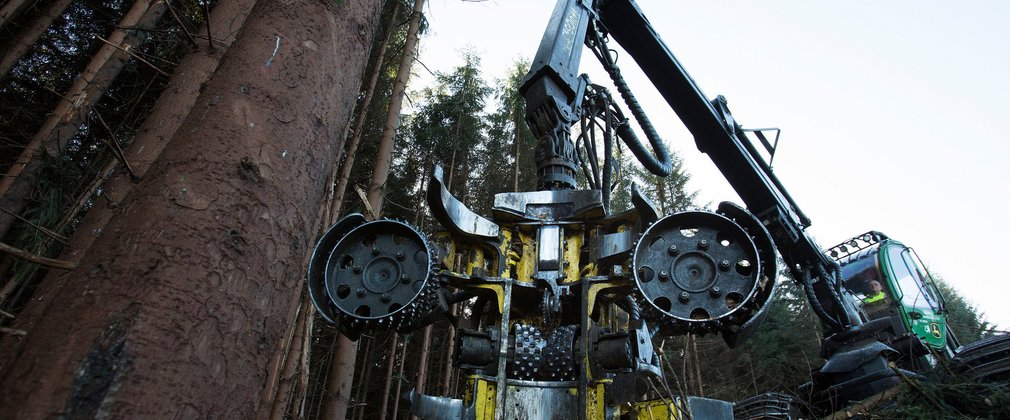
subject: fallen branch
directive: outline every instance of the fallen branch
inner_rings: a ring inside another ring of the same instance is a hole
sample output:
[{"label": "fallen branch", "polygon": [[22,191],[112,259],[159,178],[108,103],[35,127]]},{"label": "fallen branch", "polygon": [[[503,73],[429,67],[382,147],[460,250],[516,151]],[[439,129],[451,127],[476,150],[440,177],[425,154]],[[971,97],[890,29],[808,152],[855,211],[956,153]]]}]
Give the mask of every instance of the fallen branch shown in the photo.
[{"label": "fallen branch", "polygon": [[114,44],[103,38],[99,36],[95,37],[104,43],[113,47],[127,54],[150,67],[152,69],[162,75],[166,77],[171,77],[170,74],[162,70],[137,54],[130,50],[119,45]]},{"label": "fallen branch", "polygon": [[4,327],[0,327],[0,333],[11,335],[19,336],[23,336],[27,335],[27,332],[23,330],[16,329]]},{"label": "fallen branch", "polygon": [[47,267],[68,270],[72,270],[76,268],[77,264],[71,262],[43,257],[31,253],[14,247],[4,243],[0,242],[0,251],[22,259],[26,261]]},{"label": "fallen branch", "polygon": [[69,239],[53,231],[30,221],[15,213],[0,207],[0,211],[1,211],[10,215],[16,218],[34,228],[38,230],[44,234],[56,240],[64,245],[68,244]]},{"label": "fallen branch", "polygon": [[2,315],[8,317],[12,319],[16,317],[12,314],[2,310],[0,310],[0,315]]},{"label": "fallen branch", "polygon": [[846,420],[856,416],[868,414],[873,409],[882,404],[895,398],[905,387],[899,386],[895,386],[882,391],[882,392],[855,403],[848,407],[840,410],[828,416],[823,418],[823,420]]}]

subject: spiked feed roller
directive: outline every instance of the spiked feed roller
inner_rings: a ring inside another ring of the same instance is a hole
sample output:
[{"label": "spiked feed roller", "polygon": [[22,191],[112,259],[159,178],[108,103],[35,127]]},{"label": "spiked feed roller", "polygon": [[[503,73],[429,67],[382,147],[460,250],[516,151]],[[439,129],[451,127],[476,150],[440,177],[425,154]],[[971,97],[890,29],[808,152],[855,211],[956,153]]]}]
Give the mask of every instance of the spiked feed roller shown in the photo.
[{"label": "spiked feed roller", "polygon": [[704,333],[720,331],[734,333],[764,305],[769,296],[763,264],[773,264],[775,260],[765,261],[764,255],[775,255],[767,250],[761,250],[749,231],[730,218],[718,213],[695,211],[679,213],[662,218],[648,228],[637,242],[633,256],[636,297],[646,319],[657,321],[665,333]]},{"label": "spiked feed roller", "polygon": [[433,250],[423,236],[407,223],[393,220],[366,222],[359,213],[340,219],[319,241],[311,257],[308,280],[310,297],[323,316],[335,324],[345,333],[356,335],[365,327],[376,328],[400,329],[426,314],[437,304],[437,286],[434,281]]}]

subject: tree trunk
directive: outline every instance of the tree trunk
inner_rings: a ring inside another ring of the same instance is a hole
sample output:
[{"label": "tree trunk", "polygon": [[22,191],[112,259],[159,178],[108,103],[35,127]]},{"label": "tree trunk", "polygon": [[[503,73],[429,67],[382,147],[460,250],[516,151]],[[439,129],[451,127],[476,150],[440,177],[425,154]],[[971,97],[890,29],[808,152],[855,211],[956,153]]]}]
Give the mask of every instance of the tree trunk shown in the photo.
[{"label": "tree trunk", "polygon": [[[16,63],[36,42],[62,13],[68,7],[72,0],[57,0],[50,4],[46,10],[32,22],[22,30],[16,40],[9,44],[0,59],[0,79],[2,79],[9,73]],[[8,5],[4,7],[4,11],[13,4],[20,2],[24,3],[24,0],[12,0]],[[0,10],[0,27],[3,26],[4,12]]]},{"label": "tree trunk", "polygon": [[[415,384],[416,392],[422,395],[425,391],[425,385],[427,381],[428,362],[430,342],[432,329],[432,325],[429,325],[424,328],[422,337],[420,358],[418,368],[417,378]],[[410,418],[416,419],[415,415]]]},{"label": "tree trunk", "polygon": [[206,86],[186,122],[120,209],[121,214],[111,222],[49,305],[20,341],[0,341],[0,418],[40,418],[59,413],[67,417],[203,417],[250,418],[271,407],[259,398],[271,388],[271,367],[276,365],[300,295],[292,293],[303,280],[303,262],[312,242],[313,209],[318,209],[342,134],[351,115],[381,1],[377,0],[331,3],[308,0],[261,0],[253,10],[234,47]]},{"label": "tree trunk", "polygon": [[388,175],[392,156],[393,142],[398,124],[406,85],[415,56],[415,46],[417,42],[419,25],[423,8],[424,0],[415,0],[409,25],[403,53],[391,95],[386,121],[379,145],[373,175],[368,190],[368,200],[374,210],[381,214],[383,199],[383,191]]},{"label": "tree trunk", "polygon": [[0,28],[2,28],[20,15],[32,2],[28,0],[9,0],[0,10]]},{"label": "tree trunk", "polygon": [[[397,76],[394,84],[386,121],[367,197],[370,204],[377,214],[381,214],[383,199],[382,190],[388,175],[394,136],[398,121],[406,84],[414,58],[414,53],[424,0],[415,0],[403,54]],[[327,413],[326,418],[346,418],[351,384],[353,380],[357,345],[341,334],[338,338],[338,351],[334,354],[324,413]]]},{"label": "tree trunk", "polygon": [[[450,325],[448,328],[448,338],[446,342],[447,344],[446,359],[444,365],[444,373],[442,383],[442,391],[444,396],[452,396],[450,388],[452,375],[452,358],[454,349],[455,329]],[[457,313],[457,309],[458,305],[452,305],[451,310],[451,314],[454,318]]]},{"label": "tree trunk", "polygon": [[[177,66],[170,80],[124,154],[135,176],[143,178],[152,164],[181,125],[196,101],[202,87],[216,70],[224,53],[230,46],[256,0],[220,0],[211,12],[210,23],[215,30],[214,52],[209,52],[206,39],[196,39],[198,49],[186,55]],[[100,173],[103,180],[95,186],[103,188],[103,193],[84,217],[63,252],[61,259],[77,262],[101,233],[122,202],[137,184],[132,180],[119,161],[113,159]]]},{"label": "tree trunk", "polygon": [[[51,115],[0,181],[0,207],[14,213],[21,213],[38,180],[38,173],[44,167],[43,152],[56,159],[61,151],[86,121],[91,108],[104,94],[105,90],[117,76],[130,56],[125,52],[137,46],[143,39],[135,29],[129,35],[125,29],[116,29],[109,36],[108,42],[101,47],[75,83],[64,96],[68,100],[60,101]],[[119,24],[118,28],[150,28],[154,26],[166,9],[164,0],[137,0]],[[7,233],[16,218],[6,213],[0,213],[0,237]]]},{"label": "tree trunk", "polygon": [[370,384],[371,374],[371,370],[374,362],[370,361],[371,352],[368,350],[374,338],[370,338],[366,346],[366,350],[362,360],[365,365],[362,370],[362,374],[358,381],[358,391],[355,400],[356,407],[356,420],[362,420],[367,406],[368,394],[368,389]]},{"label": "tree trunk", "polygon": [[401,398],[402,382],[404,368],[407,351],[408,340],[404,340],[404,350],[400,354],[400,364],[397,376],[395,379],[396,383],[396,388],[391,418],[393,419],[397,418],[400,399]]},{"label": "tree trunk", "polygon": [[294,398],[300,375],[305,375],[305,372],[300,372],[302,354],[294,344],[300,343],[304,340],[306,319],[310,314],[304,298],[297,311],[298,315],[292,329],[281,357],[282,369],[283,373],[277,383],[277,389],[273,394],[273,405],[270,415],[271,419],[281,419],[285,417],[289,408],[293,406]]},{"label": "tree trunk", "polygon": [[695,377],[697,388],[697,395],[704,398],[703,381],[701,374],[700,365],[701,365],[698,354],[697,345],[697,337],[693,335],[689,335],[692,346],[693,362],[695,370]]},{"label": "tree trunk", "polygon": [[[363,380],[367,374],[368,366],[368,357],[373,339],[371,336],[363,335],[364,347],[363,351],[358,352],[361,359],[361,363],[359,366],[356,360],[356,366],[360,372],[352,382],[352,386],[354,407],[350,411],[349,418],[356,418],[360,407],[359,405],[361,401],[361,385]],[[361,343],[359,341],[359,349]]]},{"label": "tree trunk", "polygon": [[336,350],[332,359],[330,372],[328,378],[327,389],[323,409],[323,419],[345,419],[347,415],[355,367],[355,358],[357,354],[357,343],[352,341],[343,335],[339,333],[336,338]]},{"label": "tree trunk", "polygon": [[334,192],[334,205],[331,211],[334,214],[341,214],[344,196],[364,127],[369,108],[379,76],[382,72],[382,67],[386,50],[395,27],[394,23],[399,9],[399,1],[393,4],[386,32],[377,52],[373,71],[364,97],[360,105],[352,136],[347,144],[344,158],[341,164],[340,174]]},{"label": "tree trunk", "polygon": [[379,419],[386,419],[390,390],[392,383],[394,366],[395,366],[397,350],[398,334],[394,333],[392,337],[388,358],[382,397]]}]

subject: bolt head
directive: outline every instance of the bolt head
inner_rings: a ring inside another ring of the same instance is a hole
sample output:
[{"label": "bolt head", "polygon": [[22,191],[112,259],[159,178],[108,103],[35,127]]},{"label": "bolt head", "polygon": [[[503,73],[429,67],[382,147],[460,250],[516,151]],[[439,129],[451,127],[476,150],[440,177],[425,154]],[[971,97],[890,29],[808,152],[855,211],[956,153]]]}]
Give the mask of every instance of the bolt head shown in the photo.
[{"label": "bolt head", "polygon": [[361,273],[362,269],[361,266],[357,265],[356,265],[352,267],[353,272],[356,273]]},{"label": "bolt head", "polygon": [[373,255],[377,255],[380,253],[380,249],[377,247],[373,247],[371,251],[372,256]]},{"label": "bolt head", "polygon": [[385,303],[387,303],[390,301],[390,297],[388,293],[384,293],[380,296],[380,300]]},{"label": "bolt head", "polygon": [[405,284],[410,282],[410,277],[406,274],[402,274],[400,277],[400,282]]},{"label": "bolt head", "polygon": [[660,280],[664,281],[668,279],[669,279],[669,272],[665,270],[661,270],[663,271],[660,271],[659,276]]},{"label": "bolt head", "polygon": [[721,289],[717,286],[710,288],[710,293],[713,297],[717,297],[721,295]]},{"label": "bolt head", "polygon": [[667,250],[668,254],[672,256],[676,255],[679,251],[677,246],[675,245],[670,245]]},{"label": "bolt head", "polygon": [[679,296],[679,298],[682,302],[686,302],[690,300],[690,294],[687,292],[681,292]]},{"label": "bolt head", "polygon": [[703,239],[701,240],[700,240],[698,244],[698,248],[702,250],[705,250],[709,248],[709,243],[707,240]]},{"label": "bolt head", "polygon": [[722,269],[724,271],[728,270],[731,266],[731,265],[730,261],[726,260],[722,260],[720,263],[720,269]]},{"label": "bolt head", "polygon": [[396,254],[396,259],[401,261],[405,259],[405,255],[403,251],[397,251]]},{"label": "bolt head", "polygon": [[363,288],[357,288],[356,293],[358,297],[361,297],[365,296],[366,292]]}]

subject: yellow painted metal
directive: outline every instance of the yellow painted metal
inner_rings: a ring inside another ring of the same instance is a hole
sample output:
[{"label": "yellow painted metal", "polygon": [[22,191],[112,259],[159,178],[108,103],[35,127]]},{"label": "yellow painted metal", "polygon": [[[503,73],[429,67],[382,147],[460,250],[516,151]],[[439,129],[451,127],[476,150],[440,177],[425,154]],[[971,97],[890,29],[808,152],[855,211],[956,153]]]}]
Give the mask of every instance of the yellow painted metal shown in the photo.
[{"label": "yellow painted metal", "polygon": [[624,284],[608,281],[609,282],[604,282],[592,284],[589,289],[587,298],[587,302],[589,311],[589,315],[592,316],[594,310],[596,297],[600,291],[610,288],[614,288],[624,286]]},{"label": "yellow painted metal", "polygon": [[475,410],[476,414],[475,418],[478,420],[494,420],[496,399],[496,383],[479,378],[475,378],[476,383],[474,388],[475,400]]},{"label": "yellow painted metal", "polygon": [[678,420],[681,418],[677,409],[672,401],[660,400],[650,400],[633,404],[637,420]]},{"label": "yellow painted metal", "polygon": [[520,258],[519,254],[511,250],[513,231],[503,226],[500,231],[503,239],[499,246],[500,254],[505,256],[506,262],[502,272],[497,274],[500,277],[511,277],[512,273],[516,271],[516,266]]},{"label": "yellow painted metal", "polygon": [[580,254],[584,239],[582,231],[573,231],[565,237],[562,256],[563,260],[563,271],[566,279],[561,283],[577,283],[580,279]]},{"label": "yellow painted metal", "polygon": [[480,271],[485,270],[486,259],[484,250],[479,247],[469,247],[469,257],[467,261],[465,270],[466,274],[471,276]]},{"label": "yellow painted metal", "polygon": [[502,314],[504,310],[504,289],[502,285],[498,284],[474,284],[467,287],[487,289],[493,291],[496,295],[497,305],[499,314]]},{"label": "yellow painted metal", "polygon": [[606,418],[605,408],[604,387],[604,382],[597,382],[595,386],[591,386],[587,389],[586,406],[587,419],[597,419],[602,420]]},{"label": "yellow painted metal", "polygon": [[517,265],[516,280],[520,282],[532,282],[532,277],[535,271],[537,258],[535,239],[535,235],[530,235],[518,229],[519,238],[522,243],[522,254]]}]

